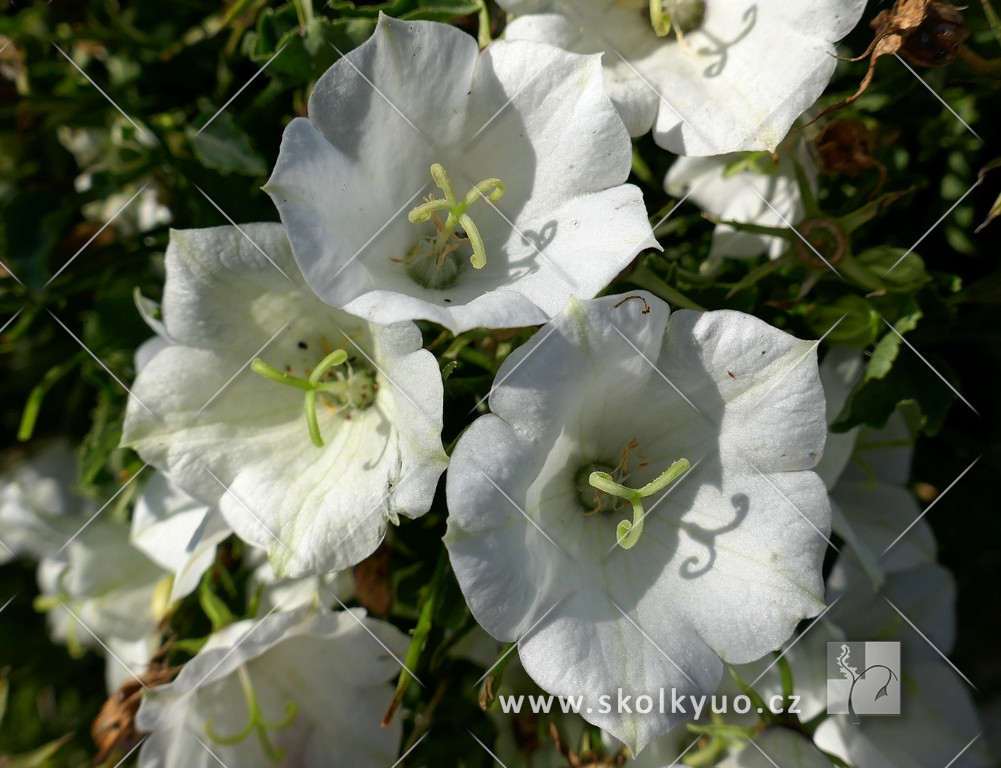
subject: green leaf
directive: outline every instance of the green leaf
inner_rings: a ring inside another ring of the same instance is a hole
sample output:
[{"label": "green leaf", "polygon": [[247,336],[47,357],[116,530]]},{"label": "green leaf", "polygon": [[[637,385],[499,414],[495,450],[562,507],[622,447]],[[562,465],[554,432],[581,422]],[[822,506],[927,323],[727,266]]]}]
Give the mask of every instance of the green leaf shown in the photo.
[{"label": "green leaf", "polygon": [[7,668],[0,670],[0,724],[1,724],[6,713],[9,690],[9,686],[8,677],[9,669]]},{"label": "green leaf", "polygon": [[915,304],[911,313],[899,319],[894,326],[897,332],[889,331],[878,342],[866,368],[863,380],[883,379],[889,372],[898,356],[900,349],[903,344],[902,335],[914,329],[922,316],[921,310]]},{"label": "green leaf", "polygon": [[19,441],[24,442],[31,438],[45,397],[49,390],[61,379],[80,365],[86,358],[86,353],[82,350],[73,356],[49,369],[37,385],[31,391],[22,413],[22,416],[17,436]]},{"label": "green leaf", "polygon": [[377,18],[380,12],[390,16],[398,16],[414,3],[410,0],[393,0],[389,2],[367,4],[360,6],[356,3],[349,0],[332,0],[329,5],[334,10],[343,15],[350,16]]},{"label": "green leaf", "polygon": [[457,18],[477,13],[480,4],[476,2],[458,2],[446,0],[424,0],[418,9],[402,14],[401,19],[416,19],[449,22]]},{"label": "green leaf", "polygon": [[77,213],[81,199],[76,195],[46,190],[28,190],[15,195],[0,207],[2,222],[3,243],[0,247],[0,253],[4,253],[3,261],[20,281],[30,288],[41,289],[51,273],[46,265],[59,236]]},{"label": "green leaf", "polygon": [[205,636],[198,638],[187,638],[173,641],[171,647],[173,651],[187,653],[193,656],[200,652],[202,648],[206,643],[210,636]]},{"label": "green leaf", "polygon": [[[985,220],[975,229],[975,233],[979,234],[982,230],[996,218],[1001,215],[1001,195],[999,195],[992,206]],[[998,157],[986,164],[978,173],[978,184],[982,182],[987,173],[997,168],[1001,167],[1001,157]]]},{"label": "green leaf", "polygon": [[119,446],[124,415],[120,396],[105,389],[97,392],[97,404],[92,413],[92,426],[82,443],[79,451],[78,478],[81,485],[85,487],[91,485],[105,466],[109,457]]},{"label": "green leaf", "polygon": [[882,325],[878,313],[869,301],[859,296],[850,294],[831,301],[816,304],[806,313],[805,320],[816,336],[821,337],[832,343],[839,343],[859,347],[866,347],[874,341]]},{"label": "green leaf", "polygon": [[244,53],[258,65],[268,65],[267,73],[272,76],[282,76],[293,84],[307,83],[315,80],[339,58],[340,54],[352,50],[370,37],[377,22],[372,18],[344,18],[333,20],[325,16],[317,16],[310,20],[304,34],[300,32],[299,22],[293,6],[288,4],[277,9],[267,8],[260,15],[256,32],[247,34],[244,41]]},{"label": "green leaf", "polygon": [[2,758],[0,765],[4,768],[47,768],[51,765],[50,760],[62,746],[72,738],[73,734],[69,733],[30,752],[20,755]]},{"label": "green leaf", "polygon": [[[249,137],[235,122],[232,116],[227,112],[221,112],[198,134],[192,126],[185,130],[195,156],[203,165],[224,175],[235,173],[250,176],[263,176],[268,172],[263,158],[254,149]],[[201,125],[212,116],[208,114],[197,122]]]},{"label": "green leaf", "polygon": [[986,218],[974,231],[977,235],[989,224],[996,218],[1001,215],[1001,193],[999,195],[990,209]]},{"label": "green leaf", "polygon": [[988,0],[982,0],[985,13],[995,37],[1001,46],[1001,19]]},{"label": "green leaf", "polygon": [[422,600],[418,621],[412,633],[412,637],[397,684],[394,696],[382,720],[383,727],[388,727],[409,686],[412,676],[410,672],[417,668],[424,646],[433,624],[436,606],[440,600],[446,579],[451,573],[447,552],[443,547],[440,551],[433,575]]},{"label": "green leaf", "polygon": [[991,273],[971,284],[962,291],[959,297],[962,302],[980,304],[1001,304],[1001,267],[998,267]]},{"label": "green leaf", "polygon": [[203,577],[199,585],[198,596],[200,606],[212,623],[213,633],[235,622],[237,618],[222,599],[212,589],[214,569],[210,569]]},{"label": "green leaf", "polygon": [[904,249],[888,246],[878,246],[867,250],[857,256],[856,261],[885,285],[888,291],[913,292],[931,280],[925,268],[923,259],[917,254]]},{"label": "green leaf", "polygon": [[[888,419],[898,407],[913,404],[915,415],[909,425],[915,431],[920,430],[929,435],[934,435],[940,430],[946,414],[957,395],[909,349],[896,360],[888,372],[880,379],[863,379],[850,395],[842,411],[831,426],[832,431],[842,432],[863,424],[879,429],[885,427]],[[955,377],[946,362],[937,356],[929,354],[926,359],[955,387]]]}]

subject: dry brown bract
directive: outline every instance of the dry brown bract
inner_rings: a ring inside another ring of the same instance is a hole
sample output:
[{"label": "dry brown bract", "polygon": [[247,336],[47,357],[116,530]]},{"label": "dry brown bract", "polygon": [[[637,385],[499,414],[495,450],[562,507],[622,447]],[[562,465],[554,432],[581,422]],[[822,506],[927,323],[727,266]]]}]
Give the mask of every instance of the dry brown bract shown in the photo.
[{"label": "dry brown bract", "polygon": [[817,150],[819,171],[827,175],[842,174],[855,179],[864,171],[875,168],[879,174],[879,181],[873,193],[877,194],[886,181],[886,168],[874,156],[875,151],[887,142],[881,142],[878,132],[858,120],[835,118],[825,125],[815,141]]},{"label": "dry brown bract", "polygon": [[873,80],[876,64],[881,56],[898,53],[912,63],[924,66],[940,66],[953,62],[969,35],[959,8],[950,4],[928,0],[896,0],[892,9],[882,11],[870,22],[876,33],[873,41],[862,55],[846,61],[860,61],[871,56],[868,70],[855,94],[825,109],[812,120],[811,124],[828,113],[851,104],[863,95]]},{"label": "dry brown bract", "polygon": [[384,542],[373,554],[354,567],[355,595],[359,603],[372,614],[383,618],[388,616],[392,609],[393,589],[390,566],[391,552]]},{"label": "dry brown bract", "polygon": [[154,660],[149,671],[137,678],[132,678],[121,685],[104,704],[91,726],[91,735],[99,750],[91,765],[98,765],[114,752],[128,753],[141,741],[145,734],[136,730],[134,721],[144,690],[170,682],[179,670],[179,667],[164,667]]}]

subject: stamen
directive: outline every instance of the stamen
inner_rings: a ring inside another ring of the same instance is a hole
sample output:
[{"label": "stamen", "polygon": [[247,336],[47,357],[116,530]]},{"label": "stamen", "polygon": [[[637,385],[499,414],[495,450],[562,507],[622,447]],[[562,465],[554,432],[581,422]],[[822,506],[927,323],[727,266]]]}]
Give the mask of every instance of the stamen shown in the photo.
[{"label": "stamen", "polygon": [[624,549],[630,549],[636,545],[642,533],[645,514],[642,499],[659,492],[686,472],[691,466],[687,459],[682,458],[675,462],[657,478],[639,489],[633,489],[616,482],[608,472],[593,471],[589,477],[589,484],[598,491],[630,501],[633,509],[633,521],[621,520],[616,529],[617,543]]}]

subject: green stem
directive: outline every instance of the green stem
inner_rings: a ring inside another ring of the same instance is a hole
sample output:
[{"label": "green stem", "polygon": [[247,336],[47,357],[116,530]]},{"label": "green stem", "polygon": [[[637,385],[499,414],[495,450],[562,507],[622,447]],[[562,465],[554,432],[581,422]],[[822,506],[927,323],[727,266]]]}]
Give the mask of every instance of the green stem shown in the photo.
[{"label": "green stem", "polygon": [[301,28],[306,31],[312,23],[314,18],[314,13],[312,4],[312,0],[293,0],[293,2]]},{"label": "green stem", "polygon": [[637,146],[634,143],[632,151],[632,172],[640,181],[652,188],[659,188],[660,187],[650,167],[642,157]]},{"label": "green stem", "polygon": [[783,695],[788,702],[794,691],[794,681],[791,667],[784,655],[777,658],[777,664],[779,668],[781,679],[781,684]]},{"label": "green stem", "polygon": [[1001,20],[989,1],[990,0],[982,0],[985,15],[999,45],[1001,45]]},{"label": "green stem", "polygon": [[691,300],[661,278],[645,263],[641,263],[633,272],[626,276],[625,280],[656,295],[670,304],[677,307],[699,311],[705,311],[704,307]]},{"label": "green stem", "polygon": [[797,181],[797,185],[805,213],[803,218],[806,219],[823,217],[823,213],[815,196],[810,181],[802,164],[793,156],[792,161]]},{"label": "green stem", "polygon": [[482,710],[486,711],[492,703],[496,699],[495,692],[499,687],[505,669],[515,655],[512,648],[517,643],[508,643],[503,646],[500,658],[493,666],[485,678],[483,684],[479,703]]},{"label": "green stem", "polygon": [[486,0],[479,0],[477,13],[478,19],[478,45],[481,50],[485,49],[492,41],[490,18],[489,11]]},{"label": "green stem", "polygon": [[743,681],[733,667],[729,667],[730,675],[737,684],[744,694],[748,696],[753,708],[757,710],[761,719],[768,719],[772,714],[770,708],[766,706],[764,701],[759,694]]},{"label": "green stem", "polygon": [[17,435],[17,439],[22,442],[26,442],[32,437],[40,410],[45,397],[49,390],[62,378],[82,363],[86,355],[81,351],[68,359],[50,368],[44,375],[41,380],[31,391],[25,405]]},{"label": "green stem", "polygon": [[388,727],[408,688],[413,677],[408,670],[417,668],[423,648],[432,627],[434,612],[450,565],[446,550],[443,547],[439,554],[435,569],[423,600],[417,624],[412,633],[412,639],[408,649],[393,698],[382,720],[382,727]]},{"label": "green stem", "polygon": [[796,235],[787,227],[781,227],[769,226],[731,220],[726,220],[703,213],[703,218],[715,224],[723,224],[737,230],[760,235],[764,235],[782,238],[788,241],[792,242]]}]

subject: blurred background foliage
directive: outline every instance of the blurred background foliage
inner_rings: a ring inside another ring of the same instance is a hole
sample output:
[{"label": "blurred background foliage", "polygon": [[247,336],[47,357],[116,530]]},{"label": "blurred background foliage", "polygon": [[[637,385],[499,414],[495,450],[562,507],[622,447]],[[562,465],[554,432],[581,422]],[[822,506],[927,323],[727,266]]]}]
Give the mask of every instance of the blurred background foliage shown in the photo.
[{"label": "blurred background foliage", "polygon": [[[136,295],[159,299],[168,229],[279,219],[268,197],[259,191],[275,161],[285,123],[303,113],[311,85],[339,56],[367,39],[379,14],[455,23],[485,43],[503,32],[504,15],[492,2],[432,0],[312,3],[241,0],[225,3],[3,2],[0,11],[0,262],[0,380],[1,469],[36,442],[64,434],[80,445],[79,490],[103,505],[138,468],[138,457],[117,448],[135,348],[151,333],[136,309]],[[763,258],[706,265],[713,224],[686,202],[656,231],[665,252],[642,254],[611,291],[642,285],[678,307],[742,309],[802,337],[824,338],[867,350],[870,367],[837,423],[843,430],[860,423],[878,426],[903,402],[918,433],[912,483],[924,506],[931,503],[979,456],[979,462],[927,515],[939,538],[940,556],[959,584],[957,664],[979,687],[978,702],[1001,718],[1001,670],[995,650],[1000,633],[1001,520],[995,508],[1001,451],[991,436],[999,418],[998,383],[1001,372],[1001,223],[979,227],[999,203],[1001,170],[980,172],[1001,157],[1001,77],[963,60],[917,71],[927,88],[898,60],[885,56],[867,93],[851,106],[801,131],[819,160],[818,138],[834,118],[852,127],[851,162],[821,164],[816,216],[851,224],[847,252],[838,256],[843,278],[799,256],[794,236],[788,256],[776,263]],[[35,578],[31,563],[0,566],[0,665],[0,765],[84,765],[97,753],[88,731],[104,700],[103,660],[90,652],[77,659],[48,640],[43,616],[34,610]],[[429,516],[405,523],[391,539],[392,620],[405,630],[414,629],[420,606],[434,596],[429,641],[418,668],[433,684],[404,694],[405,747],[420,741],[407,764],[486,766],[490,758],[471,740],[466,755],[457,755],[452,729],[466,726],[488,745],[496,737],[472,690],[481,668],[445,655],[446,645],[473,627],[450,571],[431,579],[436,566],[420,553],[438,549],[446,512],[440,493]],[[425,324],[425,336],[446,374],[446,446],[456,438],[506,355],[533,331],[472,331],[457,338]],[[241,578],[238,545],[224,546],[213,578],[176,610],[171,630],[197,639],[224,610],[238,617],[248,606],[217,599],[226,583]],[[653,223],[676,205],[661,185],[673,158],[646,137],[637,140],[633,181],[642,187]],[[997,63],[1001,44],[984,2],[966,9],[970,49]],[[834,104],[854,92],[869,63],[843,63],[819,106]],[[846,56],[864,51],[873,36],[867,22],[890,3],[870,2],[861,24],[841,45]],[[115,500],[125,514],[135,489]],[[885,269],[914,248],[889,277]],[[969,402],[961,402],[931,366]]]}]

